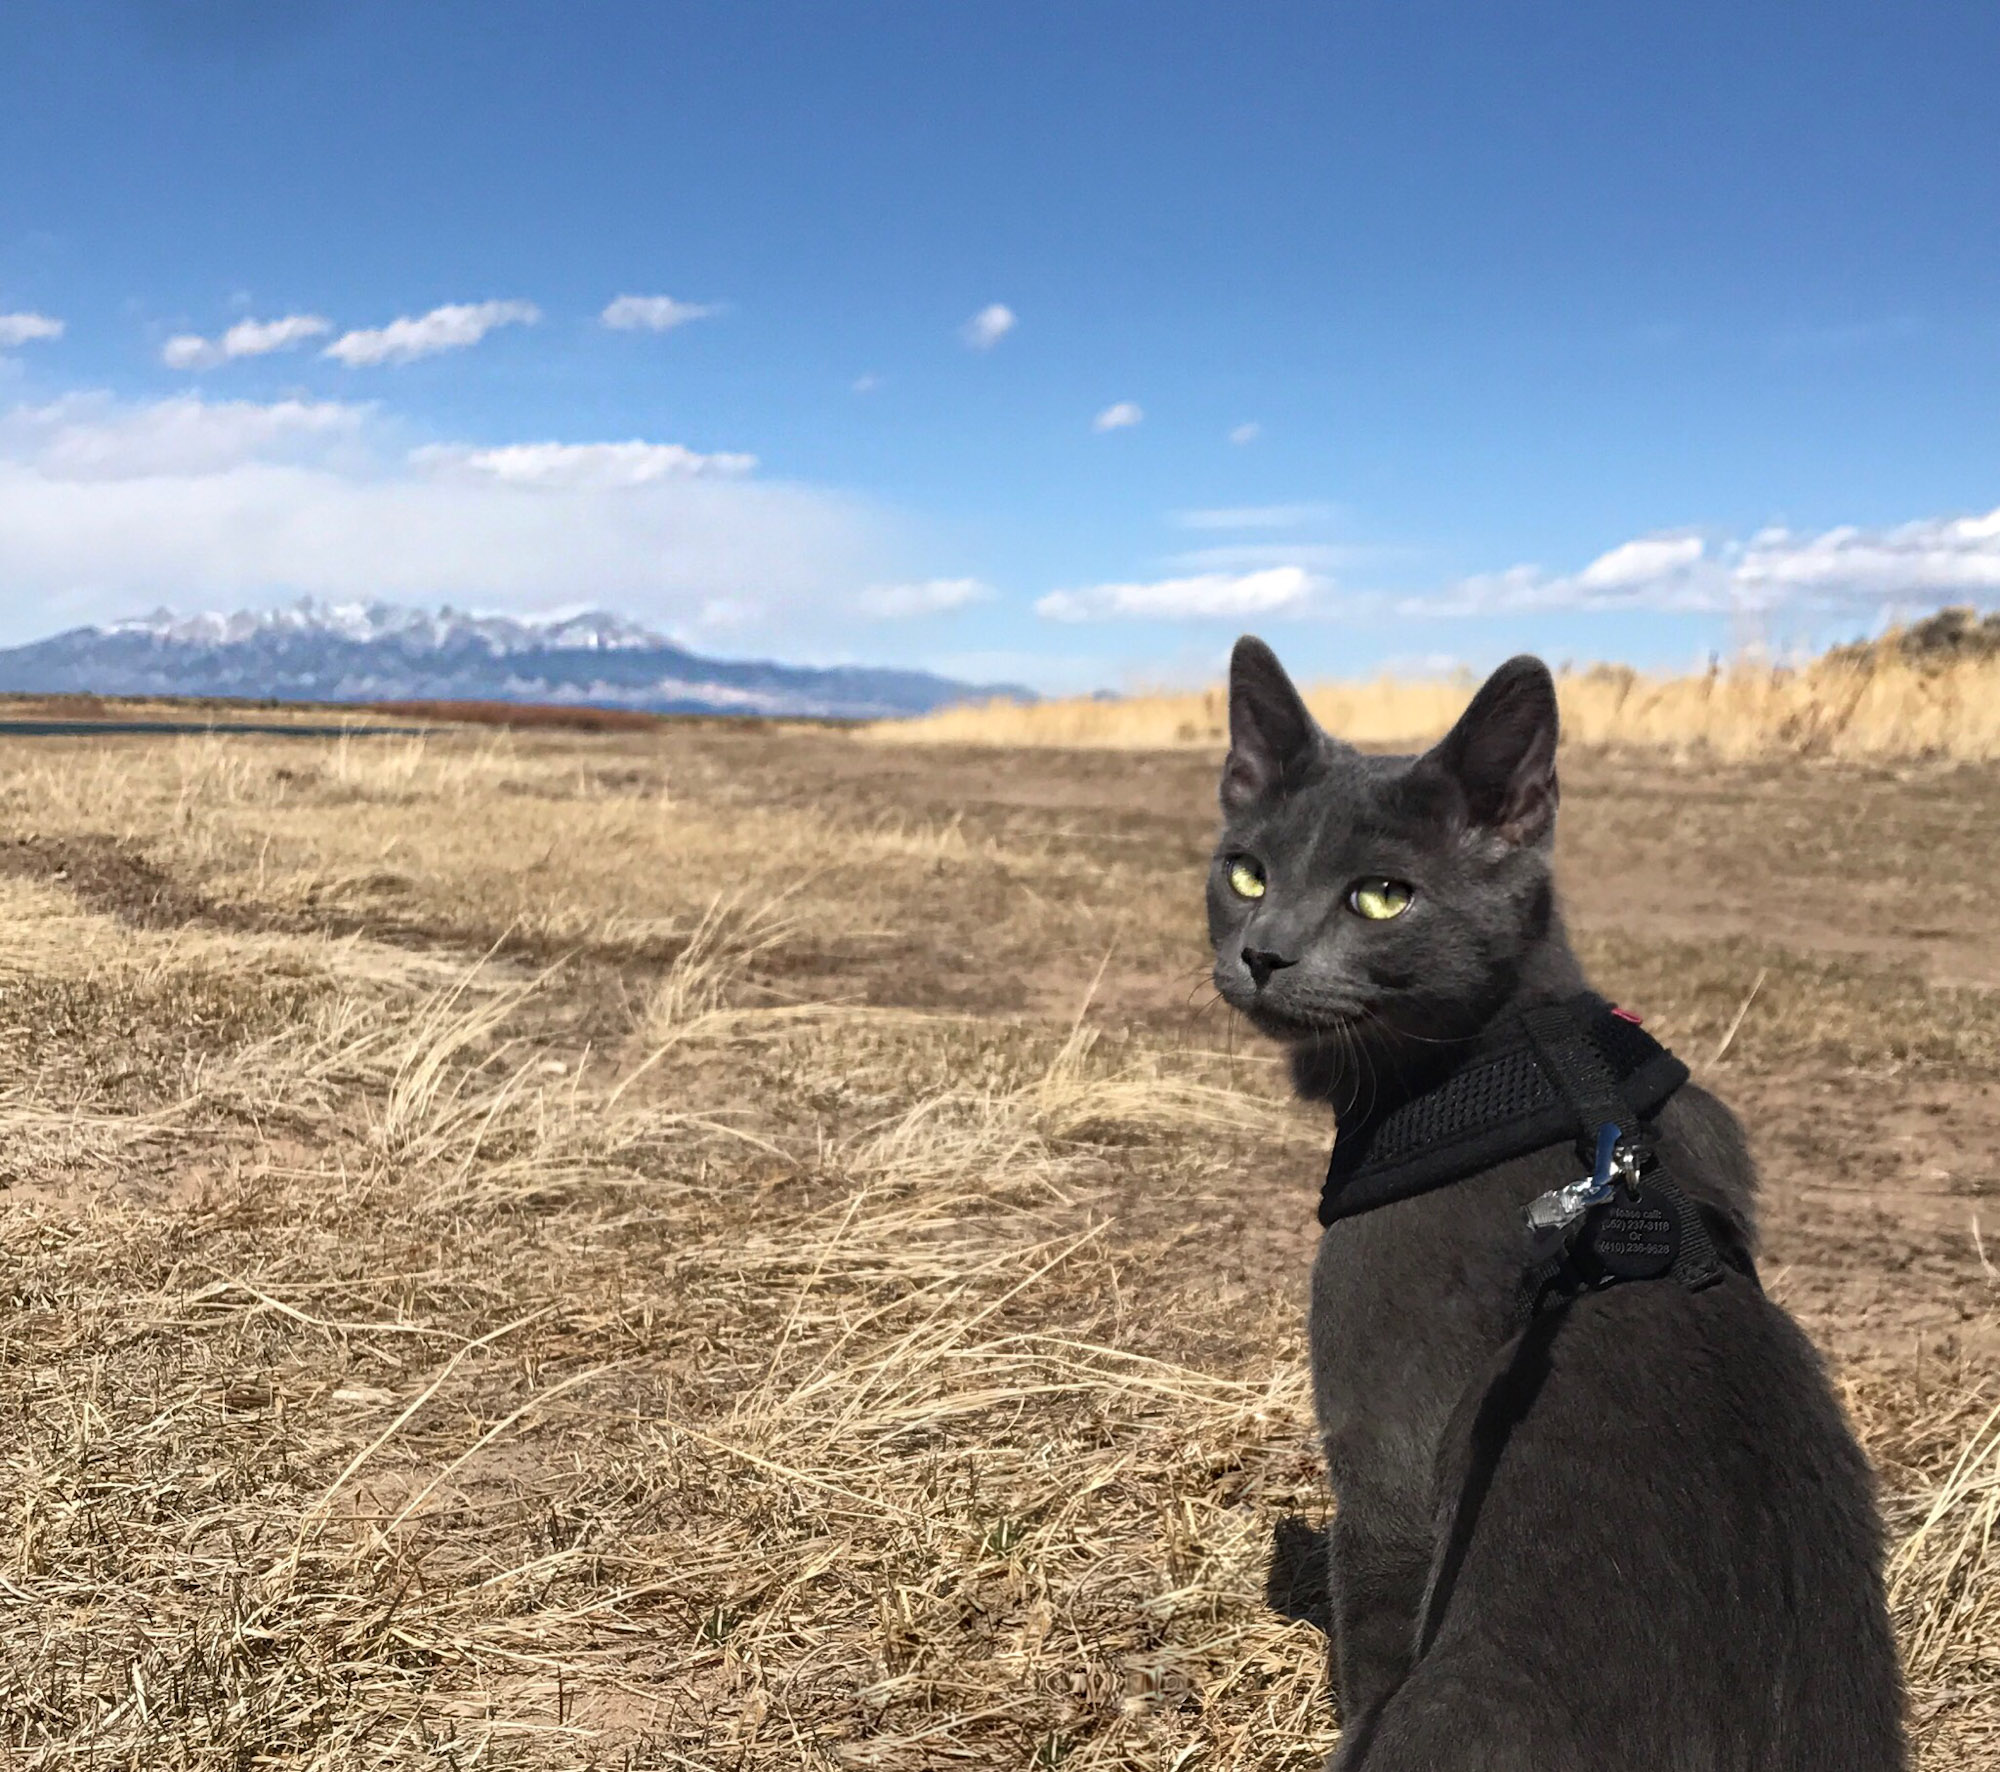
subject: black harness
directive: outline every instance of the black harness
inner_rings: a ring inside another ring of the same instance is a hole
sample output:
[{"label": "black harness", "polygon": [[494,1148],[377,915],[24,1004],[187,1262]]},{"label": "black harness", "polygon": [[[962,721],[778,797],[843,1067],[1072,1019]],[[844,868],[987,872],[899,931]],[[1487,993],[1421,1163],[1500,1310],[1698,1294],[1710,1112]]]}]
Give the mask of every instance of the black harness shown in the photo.
[{"label": "black harness", "polygon": [[[1527,1207],[1524,1269],[1516,1300],[1516,1338],[1505,1367],[1483,1393],[1472,1429],[1471,1458],[1419,1621],[1417,1653],[1427,1654],[1442,1621],[1489,1482],[1512,1427],[1533,1401],[1566,1306],[1581,1295],[1626,1282],[1671,1278],[1693,1293],[1736,1273],[1757,1285],[1754,1265],[1739,1227],[1718,1211],[1692,1201],[1663,1168],[1655,1137],[1658,1112],[1689,1077],[1688,1067],[1643,1030],[1637,1017],[1587,993],[1519,1013],[1473,1047],[1444,1079],[1386,1113],[1342,1129],[1334,1146],[1318,1213],[1325,1225],[1456,1182],[1499,1163],[1573,1141],[1585,1172],[1577,1181],[1539,1197]],[[1331,1631],[1331,1610],[1319,1533],[1294,1518],[1279,1523],[1266,1594],[1275,1609]]]},{"label": "black harness", "polygon": [[1593,1290],[1626,1281],[1672,1277],[1692,1292],[1715,1284],[1728,1268],[1755,1277],[1739,1232],[1719,1213],[1696,1205],[1666,1173],[1659,1159],[1653,1129],[1659,1111],[1689,1077],[1687,1066],[1645,1031],[1636,1017],[1587,992],[1564,1002],[1536,1006],[1508,1019],[1435,1085],[1336,1137],[1318,1212],[1324,1225],[1444,1186],[1510,1159],[1573,1141],[1585,1176],[1531,1205],[1520,1307],[1527,1318]]}]

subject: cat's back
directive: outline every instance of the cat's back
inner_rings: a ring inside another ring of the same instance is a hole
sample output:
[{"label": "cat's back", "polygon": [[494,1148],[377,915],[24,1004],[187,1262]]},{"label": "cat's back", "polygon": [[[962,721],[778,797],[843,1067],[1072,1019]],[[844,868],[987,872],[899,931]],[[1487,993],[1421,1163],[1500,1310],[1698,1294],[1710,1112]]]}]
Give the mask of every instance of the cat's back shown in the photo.
[{"label": "cat's back", "polygon": [[1447,1432],[1430,1648],[1381,1717],[1380,1738],[1362,1763],[1377,1770],[1508,1766],[1516,1743],[1543,1772],[1615,1765],[1636,1772],[1889,1772],[1904,1765],[1899,1674],[1880,1583],[1880,1535],[1869,1473],[1810,1343],[1786,1314],[1740,1273],[1696,1294],[1669,1282],[1619,1286],[1540,1319],[1466,1397]]},{"label": "cat's back", "polygon": [[[1530,1198],[1575,1178],[1578,1159],[1566,1148],[1544,1151],[1328,1228],[1314,1275],[1313,1341],[1316,1384],[1335,1482],[1429,1496],[1436,1510],[1432,1639],[1353,1763],[1374,1772],[1614,1767],[1634,1772],[1888,1772],[1903,1765],[1899,1674],[1882,1596],[1880,1534],[1869,1471],[1806,1335],[1742,1270],[1697,1293],[1669,1279],[1620,1285],[1543,1316],[1522,1335],[1517,1292],[1526,1253],[1520,1212]],[[1688,1084],[1667,1104],[1654,1127],[1665,1168],[1744,1255],[1755,1243],[1755,1173],[1738,1120],[1718,1098]],[[1436,1461],[1418,1480],[1411,1465],[1427,1443]]]}]

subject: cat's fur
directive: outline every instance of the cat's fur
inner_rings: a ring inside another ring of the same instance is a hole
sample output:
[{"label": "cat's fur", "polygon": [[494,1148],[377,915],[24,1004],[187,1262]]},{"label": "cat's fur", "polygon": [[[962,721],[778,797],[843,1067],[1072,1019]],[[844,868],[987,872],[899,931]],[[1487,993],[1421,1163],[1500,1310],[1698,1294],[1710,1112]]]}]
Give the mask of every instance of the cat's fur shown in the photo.
[{"label": "cat's fur", "polygon": [[[1331,1765],[1343,1772],[1737,1772],[1888,1772],[1904,1764],[1899,1666],[1885,1608],[1872,1481],[1813,1350],[1793,1321],[1739,1273],[1697,1293],[1664,1279],[1588,1295],[1523,1332],[1514,1304],[1526,1257],[1522,1207],[1578,1173],[1568,1147],[1502,1164],[1454,1184],[1337,1221],[1324,1232],[1314,1270],[1309,1327],[1316,1406],[1339,1510],[1327,1534],[1326,1601],[1344,1740]],[[1207,887],[1217,986],[1226,1000],[1291,1049],[1296,1086],[1352,1125],[1419,1090],[1496,1017],[1585,988],[1555,903],[1550,858],[1557,801],[1555,688],[1541,662],[1521,657],[1498,669],[1445,740],[1421,758],[1366,756],[1319,731],[1270,649],[1246,637],[1231,659],[1231,748],[1220,785],[1225,826]],[[1754,1240],[1754,1174],[1737,1121],[1712,1095],[1687,1084],[1658,1117],[1659,1151],[1679,1186]],[[1374,875],[1411,884],[1416,895],[1401,917],[1373,922],[1347,908],[1353,882]],[[1239,898],[1227,882],[1232,861],[1248,854],[1268,876],[1262,899]],[[1426,1594],[1443,1566],[1450,1575],[1427,1622]],[[1308,1581],[1291,1610],[1308,1613],[1318,1599]]]}]

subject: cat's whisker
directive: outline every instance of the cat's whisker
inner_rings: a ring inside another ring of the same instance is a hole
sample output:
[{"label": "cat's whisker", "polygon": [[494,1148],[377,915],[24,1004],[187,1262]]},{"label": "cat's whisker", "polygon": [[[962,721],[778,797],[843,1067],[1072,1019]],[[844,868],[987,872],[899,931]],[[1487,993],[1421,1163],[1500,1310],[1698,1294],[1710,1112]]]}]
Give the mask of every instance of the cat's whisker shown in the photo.
[{"label": "cat's whisker", "polygon": [[1348,1038],[1351,1049],[1359,1061],[1368,1089],[1367,1106],[1361,1110],[1364,1116],[1373,1114],[1381,1093],[1375,1065],[1375,1056],[1372,1044],[1362,1040],[1357,1029],[1350,1023],[1348,1027]]},{"label": "cat's whisker", "polygon": [[1477,1036],[1471,1034],[1428,1034],[1413,1028],[1406,1028],[1394,1022],[1379,1009],[1364,1004],[1358,1012],[1379,1027],[1395,1042],[1404,1042],[1442,1048],[1457,1048],[1470,1045]]}]

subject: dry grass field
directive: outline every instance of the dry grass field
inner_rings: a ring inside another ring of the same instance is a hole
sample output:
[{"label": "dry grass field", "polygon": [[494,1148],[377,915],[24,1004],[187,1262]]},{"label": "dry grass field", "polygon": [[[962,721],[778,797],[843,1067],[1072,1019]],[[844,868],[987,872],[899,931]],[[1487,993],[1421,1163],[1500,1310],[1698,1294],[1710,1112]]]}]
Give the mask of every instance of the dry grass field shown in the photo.
[{"label": "dry grass field", "polygon": [[[0,1734],[11,1763],[37,1768],[494,1767],[1299,1769],[1330,1746],[1317,1639],[1260,1608],[1261,1561],[1276,1516],[1327,1510],[1309,1425],[1300,1316],[1327,1125],[1284,1099],[1273,1059],[1211,1002],[1199,912],[1216,754],[881,744],[840,732],[685,725],[634,733],[446,731],[423,739],[12,740],[0,759]],[[1657,757],[1576,747],[1566,756],[1563,869],[1575,928],[1602,981],[1741,1108],[1767,1171],[1766,1281],[1819,1338],[1881,1473],[1922,1767],[1973,1769],[2000,1757],[2000,775],[1989,765]]]}]

